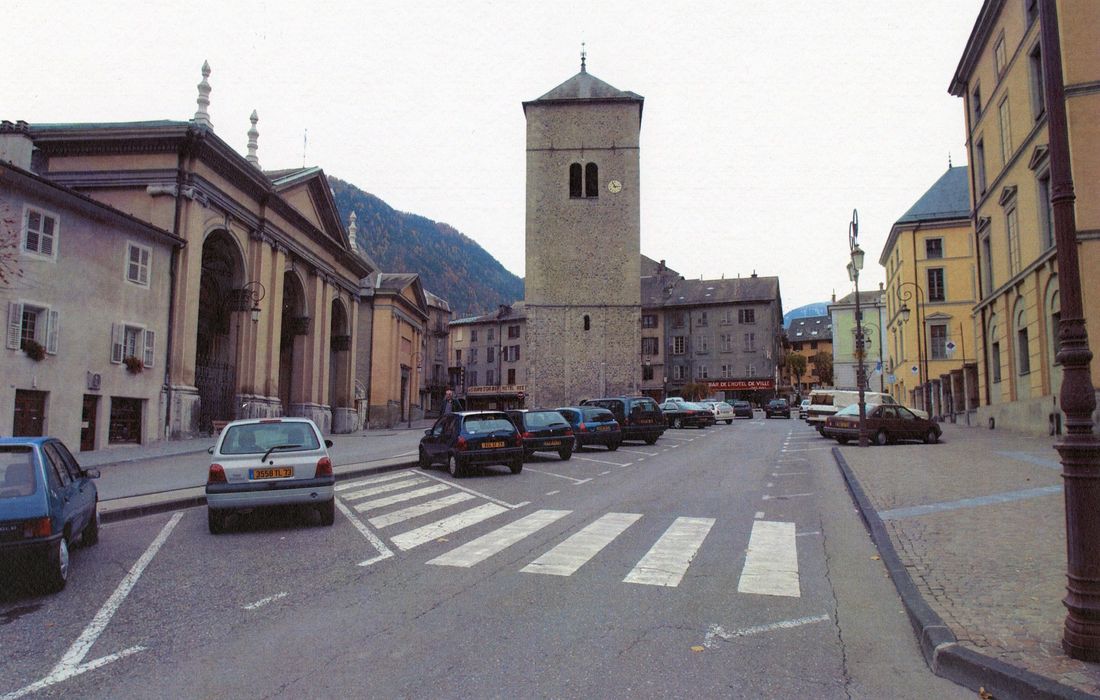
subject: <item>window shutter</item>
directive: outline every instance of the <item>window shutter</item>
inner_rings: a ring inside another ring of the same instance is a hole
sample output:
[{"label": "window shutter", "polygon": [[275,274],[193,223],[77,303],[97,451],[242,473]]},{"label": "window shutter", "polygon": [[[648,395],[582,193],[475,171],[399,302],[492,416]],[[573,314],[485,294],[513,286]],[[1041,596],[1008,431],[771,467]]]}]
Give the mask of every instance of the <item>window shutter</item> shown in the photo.
[{"label": "window shutter", "polygon": [[110,361],[116,364],[121,364],[123,357],[123,339],[124,327],[120,324],[112,324],[111,339],[112,343]]},{"label": "window shutter", "polygon": [[7,348],[18,350],[20,346],[20,339],[22,328],[22,319],[23,307],[22,303],[16,302],[9,302],[8,326],[7,335]]},{"label": "window shutter", "polygon": [[154,358],[155,332],[148,329],[144,331],[144,366],[150,368],[154,366]]},{"label": "window shutter", "polygon": [[47,313],[46,342],[46,352],[49,354],[57,354],[58,346],[59,318],[59,311],[50,309]]}]

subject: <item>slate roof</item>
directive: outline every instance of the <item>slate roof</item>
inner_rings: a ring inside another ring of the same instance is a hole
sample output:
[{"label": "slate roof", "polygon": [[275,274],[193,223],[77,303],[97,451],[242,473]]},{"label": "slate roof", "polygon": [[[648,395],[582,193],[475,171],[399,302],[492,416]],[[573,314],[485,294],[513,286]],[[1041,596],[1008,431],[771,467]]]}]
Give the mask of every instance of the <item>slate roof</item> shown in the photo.
[{"label": "slate roof", "polygon": [[787,329],[788,341],[795,342],[806,340],[832,340],[832,330],[831,317],[827,315],[822,316],[812,316],[793,319]]},{"label": "slate roof", "polygon": [[756,302],[771,302],[779,299],[779,277],[759,277],[731,278],[716,280],[686,280],[673,273],[671,275],[643,277],[641,281],[642,299],[642,307],[667,307]]},{"label": "slate roof", "polygon": [[582,69],[579,73],[538,98],[534,102],[563,100],[616,99],[643,101],[643,97],[633,92],[620,90],[599,79]]},{"label": "slate roof", "polygon": [[897,221],[894,225],[950,219],[968,218],[970,214],[970,204],[968,170],[966,166],[950,167],[914,205]]},{"label": "slate roof", "polygon": [[[882,298],[884,294],[883,290],[873,290],[869,291],[861,291],[859,294],[861,306],[866,305],[878,305],[882,303]],[[855,291],[831,304],[830,307],[834,306],[855,305]]]},{"label": "slate roof", "polygon": [[448,312],[452,310],[448,301],[426,290],[424,292],[428,305],[432,307],[444,310]]},{"label": "slate roof", "polygon": [[415,282],[418,277],[417,273],[378,273],[375,277],[375,289],[399,292]]},{"label": "slate roof", "polygon": [[517,301],[507,307],[507,312],[502,315],[501,310],[477,316],[466,317],[454,320],[450,322],[450,326],[459,325],[471,325],[479,323],[492,322],[499,322],[521,320],[526,319],[525,304],[523,301]]}]

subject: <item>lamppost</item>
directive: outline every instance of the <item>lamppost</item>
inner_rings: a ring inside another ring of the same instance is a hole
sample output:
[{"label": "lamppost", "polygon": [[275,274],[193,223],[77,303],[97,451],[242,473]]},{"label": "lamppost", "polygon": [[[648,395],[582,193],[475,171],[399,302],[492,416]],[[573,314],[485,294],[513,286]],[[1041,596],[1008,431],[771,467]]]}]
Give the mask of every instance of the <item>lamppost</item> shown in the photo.
[{"label": "lamppost", "polygon": [[858,443],[860,447],[867,447],[869,443],[865,422],[866,416],[865,389],[866,377],[863,353],[863,342],[862,315],[858,283],[859,273],[863,267],[864,259],[864,253],[858,244],[858,211],[854,209],[849,227],[848,239],[851,259],[847,267],[850,279],[854,283],[856,304],[855,315],[856,326],[855,349],[857,360],[857,379],[859,414],[859,420]]},{"label": "lamppost", "polygon": [[[883,351],[882,333],[880,329],[876,324],[868,323],[862,324],[866,328],[873,328],[878,341],[879,351],[879,359],[880,389],[880,393],[885,393],[884,381],[885,369]],[[865,345],[872,343],[865,336]]]},{"label": "lamppost", "polygon": [[[241,312],[248,311],[254,326],[258,323],[261,311],[258,303],[266,296],[266,289],[260,281],[249,281],[240,288],[235,290],[232,299],[235,311]],[[235,373],[239,365],[243,363],[243,359],[241,355],[241,347],[243,330],[240,315],[236,322],[236,347],[234,367]],[[249,402],[240,405],[241,412],[237,414],[237,418],[250,417],[243,414],[244,409],[249,406]],[[239,386],[238,377],[233,377],[233,387]]]},{"label": "lamppost", "polygon": [[917,315],[917,339],[918,369],[922,376],[921,381],[923,400],[923,409],[932,416],[931,404],[930,379],[928,372],[927,331],[924,327],[924,293],[921,287],[915,282],[903,282],[898,285],[896,294],[902,305],[900,312],[903,324],[907,324],[911,314],[910,310],[906,302],[913,299],[914,292],[903,288],[911,287],[916,291]]},{"label": "lamppost", "polygon": [[1056,444],[1063,466],[1067,551],[1067,596],[1062,600],[1067,609],[1062,646],[1068,656],[1085,661],[1100,662],[1100,549],[1095,545],[1100,539],[1100,446],[1093,429],[1092,413],[1096,406],[1095,390],[1092,384],[1090,366],[1092,355],[1089,345],[1083,306],[1075,213],[1075,193],[1071,166],[1057,9],[1054,0],[1041,0],[1038,4],[1045,106],[1048,116],[1049,154],[1052,191],[1051,203],[1055,235],[1061,304],[1058,359],[1063,365],[1061,407],[1066,416],[1067,434]]}]

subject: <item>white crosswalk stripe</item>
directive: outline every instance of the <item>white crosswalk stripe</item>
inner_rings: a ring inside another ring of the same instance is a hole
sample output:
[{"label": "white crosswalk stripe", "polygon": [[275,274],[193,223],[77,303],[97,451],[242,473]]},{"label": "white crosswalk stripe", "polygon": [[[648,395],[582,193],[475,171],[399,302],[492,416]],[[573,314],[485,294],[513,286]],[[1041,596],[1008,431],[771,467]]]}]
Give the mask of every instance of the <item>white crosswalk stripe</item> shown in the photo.
[{"label": "white crosswalk stripe", "polygon": [[523,572],[570,576],[574,573],[636,521],[641,518],[642,514],[608,513],[570,537],[522,569]]},{"label": "white crosswalk stripe", "polygon": [[390,483],[363,489],[347,493],[341,493],[341,498],[348,500],[363,498],[373,495],[401,490],[409,487],[426,483],[428,479],[415,477],[403,481]]},{"label": "white crosswalk stripe", "polygon": [[672,587],[678,586],[707,535],[715,523],[715,519],[707,518],[679,517],[668,529],[643,558],[627,576],[623,582]]},{"label": "white crosswalk stripe", "polygon": [[355,510],[359,512],[376,509],[419,498],[439,492],[448,490],[447,486],[443,484],[437,484],[430,486],[403,493],[371,500],[356,505]]},{"label": "white crosswalk stripe", "polygon": [[566,510],[539,510],[465,544],[427,562],[429,564],[460,567],[470,567],[496,554],[571,513]]},{"label": "white crosswalk stripe", "polygon": [[793,597],[800,597],[800,592],[795,523],[757,520],[753,525],[744,567],[738,585],[738,592]]},{"label": "white crosswalk stripe", "polygon": [[367,478],[354,480],[349,482],[337,484],[333,489],[337,492],[358,488],[365,485],[406,478],[410,477],[415,472],[405,471],[400,471]]},{"label": "white crosswalk stripe", "polygon": [[399,549],[408,550],[444,536],[461,530],[508,511],[505,507],[492,503],[487,503],[440,520],[394,536],[391,540]]},{"label": "white crosswalk stripe", "polygon": [[474,498],[471,494],[459,492],[434,500],[418,504],[387,514],[371,518],[368,521],[371,525],[380,529],[443,509]]}]

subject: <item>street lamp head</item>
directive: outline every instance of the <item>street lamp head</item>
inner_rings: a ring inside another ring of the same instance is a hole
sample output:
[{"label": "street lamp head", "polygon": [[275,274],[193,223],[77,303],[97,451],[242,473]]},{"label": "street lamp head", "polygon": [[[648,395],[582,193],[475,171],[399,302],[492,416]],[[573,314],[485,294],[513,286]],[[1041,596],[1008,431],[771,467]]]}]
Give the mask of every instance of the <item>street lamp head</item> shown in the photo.
[{"label": "street lamp head", "polygon": [[903,303],[903,304],[900,310],[901,317],[903,322],[907,323],[911,315],[911,311],[907,305]]},{"label": "street lamp head", "polygon": [[860,248],[858,243],[856,243],[851,251],[852,264],[857,272],[863,269],[864,259],[864,251]]},{"label": "street lamp head", "polygon": [[858,281],[858,271],[852,262],[849,262],[846,267],[850,281],[854,282]]},{"label": "street lamp head", "polygon": [[251,314],[251,320],[254,322],[258,322],[260,318],[261,308],[257,305],[253,305],[250,310]]}]

